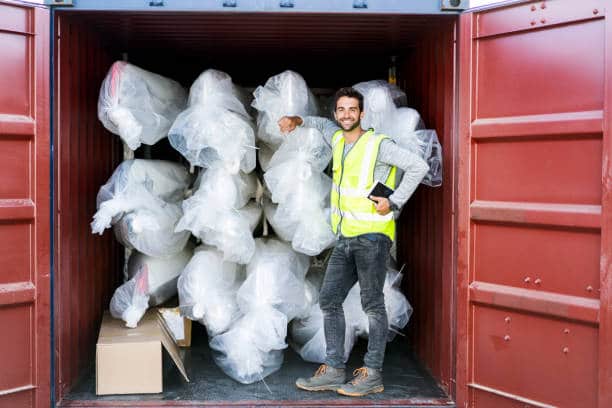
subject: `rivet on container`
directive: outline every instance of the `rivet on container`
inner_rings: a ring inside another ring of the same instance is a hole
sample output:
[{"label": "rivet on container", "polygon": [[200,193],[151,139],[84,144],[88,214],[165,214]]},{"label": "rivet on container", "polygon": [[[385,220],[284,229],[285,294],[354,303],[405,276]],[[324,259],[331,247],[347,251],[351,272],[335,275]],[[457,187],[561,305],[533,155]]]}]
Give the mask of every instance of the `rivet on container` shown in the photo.
[{"label": "rivet on container", "polygon": [[594,15],[597,15],[599,13],[598,9],[594,9],[593,12]]},{"label": "rivet on container", "polygon": [[570,333],[570,329],[566,328],[565,328],[563,332],[565,333],[563,334],[569,334]]},{"label": "rivet on container", "polygon": [[506,341],[506,342],[510,340],[510,336],[509,335],[505,335],[504,337],[504,341]]},{"label": "rivet on container", "polygon": [[545,9],[546,8],[546,4],[547,3],[543,2],[540,7],[542,8],[540,9]]},{"label": "rivet on container", "polygon": [[529,23],[533,26],[537,25],[536,24],[536,21],[534,20],[533,20]]},{"label": "rivet on container", "polygon": [[506,316],[504,320],[506,323],[510,323],[511,322],[511,318],[508,316],[507,317]]},{"label": "rivet on container", "polygon": [[567,354],[569,352],[569,348],[567,347],[565,347],[562,349],[563,353]]},{"label": "rivet on container", "polygon": [[541,18],[540,22],[543,24],[546,23],[546,19],[545,18]]},{"label": "rivet on container", "polygon": [[534,4],[533,6],[532,4],[531,9],[532,12],[536,10],[536,6]]},{"label": "rivet on container", "polygon": [[541,284],[542,280],[540,278],[536,278],[534,282],[534,283],[538,285]]},{"label": "rivet on container", "polygon": [[525,283],[529,283],[531,281],[530,277],[525,277],[524,280]]},{"label": "rivet on container", "polygon": [[589,287],[588,285],[586,289],[587,291],[588,292],[592,292],[593,290],[593,288],[590,284]]}]

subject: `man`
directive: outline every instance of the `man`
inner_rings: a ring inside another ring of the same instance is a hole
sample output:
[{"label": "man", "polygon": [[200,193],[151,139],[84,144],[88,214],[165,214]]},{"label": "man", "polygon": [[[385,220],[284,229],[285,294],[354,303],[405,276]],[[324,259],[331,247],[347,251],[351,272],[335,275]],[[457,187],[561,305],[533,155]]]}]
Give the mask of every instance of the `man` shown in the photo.
[{"label": "man", "polygon": [[[338,239],[329,260],[320,295],[320,304],[324,317],[324,330],[326,342],[326,359],[312,377],[297,379],[296,387],[310,391],[332,390],[347,396],[360,396],[383,391],[382,370],[388,331],[388,324],[383,291],[390,248],[395,237],[395,221],[393,211],[398,212],[412,194],[428,170],[428,166],[420,157],[400,148],[387,136],[376,134],[373,129],[366,130],[361,127],[361,120],[364,115],[362,95],[353,88],[342,88],[336,93],[334,115],[337,125],[327,119],[310,117],[302,118],[295,116],[281,118],[278,123],[281,132],[289,132],[302,125],[319,129],[332,148],[333,156],[333,185],[331,195],[331,218],[332,228]],[[362,307],[368,317],[369,331],[367,352],[364,357],[364,367],[355,370],[353,380],[345,384],[344,340],[346,324],[342,305],[350,289],[358,281],[360,285]],[[368,195],[369,191],[377,179],[394,190],[398,168],[403,170],[404,174],[398,186],[388,198]]]}]

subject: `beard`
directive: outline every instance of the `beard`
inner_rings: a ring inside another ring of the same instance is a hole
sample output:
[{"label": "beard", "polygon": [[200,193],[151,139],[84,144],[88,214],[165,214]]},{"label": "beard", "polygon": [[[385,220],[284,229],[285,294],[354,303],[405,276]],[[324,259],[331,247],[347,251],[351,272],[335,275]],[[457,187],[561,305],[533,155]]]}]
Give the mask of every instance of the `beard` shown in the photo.
[{"label": "beard", "polygon": [[360,119],[357,120],[357,121],[350,126],[351,127],[347,129],[339,122],[341,121],[336,120],[337,125],[342,129],[345,131],[349,132],[357,128],[358,127],[360,127],[361,123]]}]

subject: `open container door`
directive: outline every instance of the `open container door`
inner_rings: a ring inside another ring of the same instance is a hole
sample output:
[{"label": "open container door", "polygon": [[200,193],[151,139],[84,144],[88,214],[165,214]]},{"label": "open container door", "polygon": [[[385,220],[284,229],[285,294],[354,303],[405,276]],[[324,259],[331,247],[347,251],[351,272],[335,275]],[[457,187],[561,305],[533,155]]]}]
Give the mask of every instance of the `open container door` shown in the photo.
[{"label": "open container door", "polygon": [[3,332],[0,339],[0,407],[48,407],[50,402],[50,169],[49,102],[49,12],[45,8],[16,2],[0,1],[0,310],[0,326]]},{"label": "open container door", "polygon": [[612,33],[609,1],[554,1],[520,2],[465,14],[460,19],[460,134],[459,138],[458,239],[457,406],[492,407],[556,406],[565,407],[612,407],[612,318],[610,298],[612,281],[611,202],[612,183],[610,110],[612,106]]}]

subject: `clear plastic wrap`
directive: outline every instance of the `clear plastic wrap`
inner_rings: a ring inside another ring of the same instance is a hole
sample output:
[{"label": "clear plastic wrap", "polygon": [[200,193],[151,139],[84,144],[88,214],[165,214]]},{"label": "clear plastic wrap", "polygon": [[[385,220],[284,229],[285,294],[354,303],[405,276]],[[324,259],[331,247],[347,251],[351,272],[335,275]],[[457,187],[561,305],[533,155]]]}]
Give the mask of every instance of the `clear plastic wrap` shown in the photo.
[{"label": "clear plastic wrap", "polygon": [[263,203],[264,215],[267,221],[269,222],[277,236],[284,241],[291,242],[295,233],[298,223],[286,217],[278,216],[278,205],[273,203],[270,199],[266,198]]},{"label": "clear plastic wrap", "polygon": [[122,319],[126,322],[126,326],[130,328],[135,328],[142,317],[148,308],[149,301],[148,288],[148,270],[144,267],[136,273],[133,278],[124,283],[116,289],[111,299],[109,308],[112,316],[118,319]]},{"label": "clear plastic wrap", "polygon": [[259,143],[258,146],[257,156],[261,168],[264,172],[267,171],[270,166],[270,162],[275,151],[274,149],[270,147],[265,143]]},{"label": "clear plastic wrap", "polygon": [[303,314],[306,304],[304,279],[310,264],[310,259],[306,256],[296,252],[287,244],[275,239],[266,239],[260,238],[255,240],[256,244],[255,254],[247,266],[247,277],[237,294],[237,300],[240,308],[243,313],[256,309],[262,305],[271,306],[282,312],[286,316],[288,321],[299,315]]},{"label": "clear plastic wrap", "polygon": [[247,93],[243,91],[232,82],[232,78],[227,73],[213,69],[207,69],[195,80],[190,89],[188,102],[189,106],[200,105],[206,107],[213,107],[234,112],[246,117],[250,117],[245,107],[249,105],[250,99]]},{"label": "clear plastic wrap", "polygon": [[227,209],[210,209],[190,210],[177,226],[177,229],[183,229],[187,224],[190,231],[205,243],[215,247],[223,253],[224,260],[244,264],[249,262],[255,252],[255,243],[252,234],[259,223],[262,215],[262,207],[252,201],[240,210]]},{"label": "clear plastic wrap", "polygon": [[98,118],[109,131],[120,136],[131,150],[135,150],[143,143],[151,146],[166,136],[170,127],[179,113],[186,106],[186,96],[185,91],[179,83],[168,78],[155,74],[123,61],[118,61],[112,65],[101,86],[98,102]]},{"label": "clear plastic wrap", "polygon": [[209,168],[221,167],[232,173],[236,173],[240,170],[247,173],[253,171],[256,165],[255,133],[254,126],[249,118],[230,111],[204,105],[195,105],[180,113],[169,132],[169,140],[172,146],[178,151],[189,161],[191,165]]},{"label": "clear plastic wrap", "polygon": [[300,128],[295,129],[294,131],[285,136],[285,140],[274,154],[267,166],[269,168],[276,166],[288,161],[297,161],[308,164],[311,168],[318,172],[322,172],[327,168],[332,157],[332,152],[330,147],[325,141],[323,136],[317,129],[311,128]]},{"label": "clear plastic wrap", "polygon": [[174,255],[163,258],[152,257],[135,251],[132,252],[128,261],[128,279],[132,279],[141,269],[145,268],[148,272],[148,284],[149,306],[158,306],[177,294],[177,281],[179,276],[193,255],[194,249],[192,244],[187,244],[183,250]]},{"label": "clear plastic wrap", "polygon": [[378,132],[388,134],[389,127],[393,121],[397,108],[395,100],[405,99],[405,94],[395,86],[379,79],[355,84],[353,88],[360,92],[364,98],[364,115],[361,126],[366,129],[373,128]]},{"label": "clear plastic wrap", "polygon": [[222,253],[210,247],[202,246],[197,248],[194,255],[184,269],[178,280],[179,307],[182,315],[186,316],[190,319],[198,321],[205,325],[210,336],[214,336],[227,331],[234,322],[238,320],[241,315],[236,299],[236,292],[244,280],[244,268],[234,263],[224,261]]},{"label": "clear plastic wrap", "polygon": [[315,171],[311,166],[302,161],[294,161],[288,160],[270,168],[264,175],[265,184],[271,193],[271,197],[272,201],[279,204],[284,207],[290,207],[286,210],[292,214],[292,219],[299,219],[299,213],[312,208],[321,208],[325,206],[330,192],[332,183],[331,178],[323,173]]},{"label": "clear plastic wrap", "polygon": [[141,207],[131,209],[127,208],[124,214],[113,226],[115,236],[122,245],[129,249],[134,249],[147,255],[157,257],[168,257],[181,251],[189,239],[190,233],[185,231],[175,232],[175,227],[182,215],[180,205],[172,203],[167,203],[152,196],[147,197],[147,192],[142,192],[143,203]]},{"label": "clear plastic wrap", "polygon": [[92,232],[102,234],[105,229],[115,224],[115,233],[120,242],[128,248],[137,250],[147,255],[159,257],[169,256],[181,251],[189,238],[189,233],[181,232],[175,233],[174,228],[183,213],[178,202],[183,199],[191,178],[185,169],[180,164],[162,161],[135,159],[123,162],[115,171],[107,183],[100,188],[97,198],[98,209],[91,224]]},{"label": "clear plastic wrap", "polygon": [[297,225],[295,232],[291,241],[293,249],[310,256],[314,256],[319,254],[324,250],[332,246],[337,239],[331,228],[330,221],[330,209],[317,208],[305,214]]},{"label": "clear plastic wrap", "polygon": [[309,90],[305,81],[298,73],[288,70],[269,78],[265,85],[257,87],[254,92],[254,99],[252,106],[260,112],[258,119],[258,138],[271,146],[279,146],[283,141],[285,136],[281,134],[277,123],[280,118],[287,115],[309,116],[316,115],[318,111],[315,98]]},{"label": "clear plastic wrap", "polygon": [[229,331],[212,338],[209,343],[212,350],[215,363],[230,377],[243,384],[249,384],[260,380],[279,369],[283,361],[283,350],[288,346],[285,342],[287,330],[287,317],[281,312],[270,306],[262,305],[247,313],[234,324]]},{"label": "clear plastic wrap", "polygon": [[124,161],[116,168],[111,177],[100,189],[97,195],[97,207],[99,208],[102,203],[110,200],[129,199],[133,196],[132,189],[137,186],[142,186],[155,196],[169,202],[177,202],[182,200],[191,181],[191,177],[185,168],[181,164],[168,161],[156,160],[134,159]]}]

